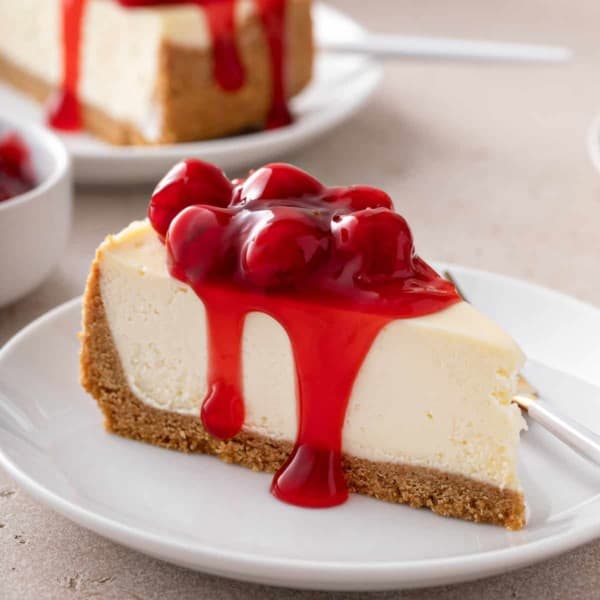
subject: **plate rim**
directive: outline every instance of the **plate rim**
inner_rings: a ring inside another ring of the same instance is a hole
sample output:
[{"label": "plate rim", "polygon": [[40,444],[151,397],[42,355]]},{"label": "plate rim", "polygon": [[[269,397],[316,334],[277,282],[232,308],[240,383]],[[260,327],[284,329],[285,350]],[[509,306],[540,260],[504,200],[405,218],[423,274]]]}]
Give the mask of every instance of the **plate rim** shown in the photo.
[{"label": "plate rim", "polygon": [[[65,498],[35,480],[8,456],[0,445],[0,464],[15,481],[34,498],[70,520],[102,536],[157,558],[193,569],[235,579],[262,583],[269,585],[285,585],[308,589],[353,590],[379,590],[423,587],[476,579],[520,568],[552,557],[600,537],[600,515],[595,519],[587,516],[567,529],[523,545],[451,557],[405,561],[394,560],[373,562],[314,560],[263,555],[257,556],[245,551],[225,550],[204,543],[182,542],[172,537],[165,537],[101,514]],[[438,267],[528,287],[534,292],[551,295],[578,308],[600,313],[600,309],[590,303],[553,289],[515,277],[451,263],[432,261]],[[44,324],[71,310],[82,302],[80,295],[57,306],[38,317],[10,338],[0,349],[0,364],[13,348]],[[591,500],[591,504],[599,502],[597,498]]]}]

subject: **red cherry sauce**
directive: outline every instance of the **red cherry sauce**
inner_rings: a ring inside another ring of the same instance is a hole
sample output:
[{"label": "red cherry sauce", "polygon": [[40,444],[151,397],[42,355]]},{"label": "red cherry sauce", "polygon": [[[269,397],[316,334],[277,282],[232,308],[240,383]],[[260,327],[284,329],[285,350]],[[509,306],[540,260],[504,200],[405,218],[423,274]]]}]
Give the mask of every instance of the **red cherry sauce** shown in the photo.
[{"label": "red cherry sauce", "polygon": [[83,14],[87,3],[86,0],[62,0],[62,57],[63,65],[61,86],[55,95],[51,98],[48,117],[48,124],[54,128],[65,131],[76,131],[82,128],[82,117],[78,91],[80,73],[81,51],[80,53]]},{"label": "red cherry sauce", "polygon": [[299,425],[294,450],[273,479],[272,494],[288,503],[309,507],[326,507],[343,503],[348,494],[343,470],[341,439],[347,405],[356,376],[377,334],[393,319],[414,317],[439,311],[460,300],[456,290],[415,254],[412,236],[406,221],[394,211],[390,197],[380,190],[363,186],[330,189],[303,171],[289,165],[272,163],[252,173],[246,180],[230,182],[218,168],[193,159],[177,164],[156,187],[148,211],[151,223],[166,245],[170,274],[191,286],[205,305],[208,328],[208,391],[200,416],[208,433],[225,440],[239,433],[244,421],[241,356],[243,323],[247,314],[258,310],[276,319],[289,335],[296,366]]},{"label": "red cherry sauce", "polygon": [[14,197],[30,190],[35,186],[35,181],[31,169],[29,157],[29,150],[21,139],[15,134],[9,133],[0,138],[0,202]]},{"label": "red cherry sauce", "polygon": [[265,125],[266,129],[273,129],[288,125],[293,121],[287,100],[285,81],[285,32],[286,4],[285,0],[255,0],[263,25],[270,53],[270,60],[272,84],[272,96],[270,110]]},{"label": "red cherry sauce", "polygon": [[[235,13],[237,0],[115,0],[122,6],[130,9],[167,5],[192,4],[205,11],[212,40],[215,80],[224,91],[234,92],[245,84],[245,71],[237,48],[235,34]],[[56,97],[52,99],[48,123],[54,128],[69,131],[82,129],[82,118],[78,91],[80,74],[82,22],[87,0],[62,0],[63,71],[62,85]],[[269,129],[291,124],[292,119],[288,108],[285,86],[285,16],[286,0],[255,0],[268,44],[272,82],[272,100],[265,127]]]}]

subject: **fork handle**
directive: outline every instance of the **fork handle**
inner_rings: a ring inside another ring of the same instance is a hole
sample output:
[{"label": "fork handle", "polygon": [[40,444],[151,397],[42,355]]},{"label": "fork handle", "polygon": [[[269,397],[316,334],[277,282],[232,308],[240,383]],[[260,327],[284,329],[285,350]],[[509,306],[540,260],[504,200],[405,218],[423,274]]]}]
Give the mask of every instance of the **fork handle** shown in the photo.
[{"label": "fork handle", "polygon": [[416,36],[373,34],[366,34],[363,38],[348,40],[326,36],[318,40],[320,48],[331,52],[346,53],[360,53],[379,58],[396,58],[428,60],[498,62],[549,63],[563,63],[571,60],[572,52],[569,48],[553,46],[492,42],[481,40],[473,40]]},{"label": "fork handle", "polygon": [[517,403],[526,408],[531,419],[538,423],[581,456],[600,466],[600,436],[582,425],[563,415],[556,409],[539,400],[533,400],[519,395]]}]

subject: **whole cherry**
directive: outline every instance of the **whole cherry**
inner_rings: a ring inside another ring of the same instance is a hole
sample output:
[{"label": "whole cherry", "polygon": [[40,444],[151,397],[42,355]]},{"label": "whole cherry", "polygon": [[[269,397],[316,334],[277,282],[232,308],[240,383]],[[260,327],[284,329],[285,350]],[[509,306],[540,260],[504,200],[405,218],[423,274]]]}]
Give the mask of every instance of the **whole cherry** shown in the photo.
[{"label": "whole cherry", "polygon": [[169,268],[173,276],[194,286],[207,280],[212,276],[223,274],[227,270],[228,230],[233,214],[231,210],[212,206],[197,205],[188,207],[179,213],[172,221],[167,233],[166,244]]},{"label": "whole cherry", "polygon": [[268,215],[258,221],[250,232],[242,251],[242,269],[244,277],[254,286],[265,289],[279,289],[292,286],[301,282],[325,259],[329,245],[329,236],[327,231],[323,231],[319,224],[302,211],[287,207],[278,207],[270,210],[260,211],[254,214],[266,213]]},{"label": "whole cherry", "polygon": [[231,201],[232,193],[232,185],[223,172],[215,166],[196,159],[187,159],[176,164],[159,183],[153,193],[148,210],[148,216],[152,225],[163,241],[170,224],[177,214],[187,207],[198,204],[210,205],[220,207],[227,207]]},{"label": "whole cherry", "polygon": [[242,187],[239,200],[244,204],[259,201],[264,201],[294,199],[322,194],[324,186],[316,179],[304,171],[291,165],[282,163],[274,163],[265,166],[255,171],[247,178]]},{"label": "whole cherry", "polygon": [[414,252],[413,238],[407,223],[401,215],[385,208],[359,210],[351,214],[333,217],[332,230],[336,251],[344,256],[347,264],[353,265],[355,281],[367,284],[383,282],[397,276],[406,276],[412,272]]}]

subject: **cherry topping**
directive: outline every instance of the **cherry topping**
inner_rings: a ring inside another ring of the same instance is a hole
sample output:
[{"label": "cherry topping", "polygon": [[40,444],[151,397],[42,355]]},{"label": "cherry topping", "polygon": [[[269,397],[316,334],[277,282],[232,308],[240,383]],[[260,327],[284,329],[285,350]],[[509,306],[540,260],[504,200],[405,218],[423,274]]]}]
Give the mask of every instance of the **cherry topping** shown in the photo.
[{"label": "cherry topping", "polygon": [[324,187],[319,181],[304,171],[291,165],[280,163],[274,163],[265,166],[253,172],[244,183],[240,195],[241,202],[246,203],[258,200],[266,201],[277,200],[298,199],[309,196],[317,196],[323,193]]},{"label": "cherry topping", "polygon": [[255,286],[267,289],[277,289],[292,286],[302,281],[324,260],[329,243],[328,232],[319,227],[317,222],[301,211],[291,207],[277,207],[267,211],[260,211],[271,215],[259,221],[254,227],[243,249],[242,256],[242,267],[245,278]]},{"label": "cherry topping", "polygon": [[[406,276],[412,271],[414,251],[412,235],[405,219],[397,213],[384,208],[364,210],[334,218],[332,226],[336,249],[346,256],[349,264],[355,262],[357,282],[367,283],[384,282],[395,277]],[[358,262],[352,260],[358,256]]]},{"label": "cherry topping", "polygon": [[211,205],[219,207],[228,207],[232,194],[232,185],[223,172],[215,166],[196,159],[187,159],[176,164],[159,183],[155,189],[148,210],[148,216],[155,230],[164,239],[170,224],[176,215],[186,207],[197,204]]},{"label": "cherry topping", "polygon": [[368,186],[352,186],[346,187],[331,188],[325,198],[326,201],[337,203],[345,205],[352,211],[357,211],[369,208],[382,208],[393,209],[393,203],[389,195],[385,192],[379,189]]},{"label": "cherry topping", "polygon": [[244,180],[239,179],[235,179],[231,181],[233,187],[231,199],[230,206],[237,206],[242,204],[242,191],[244,183]]},{"label": "cherry topping", "polygon": [[193,286],[213,275],[224,274],[231,265],[228,261],[228,226],[232,218],[232,214],[230,210],[218,207],[200,205],[187,207],[173,219],[168,230],[166,241],[169,263],[173,276],[188,282]]}]

